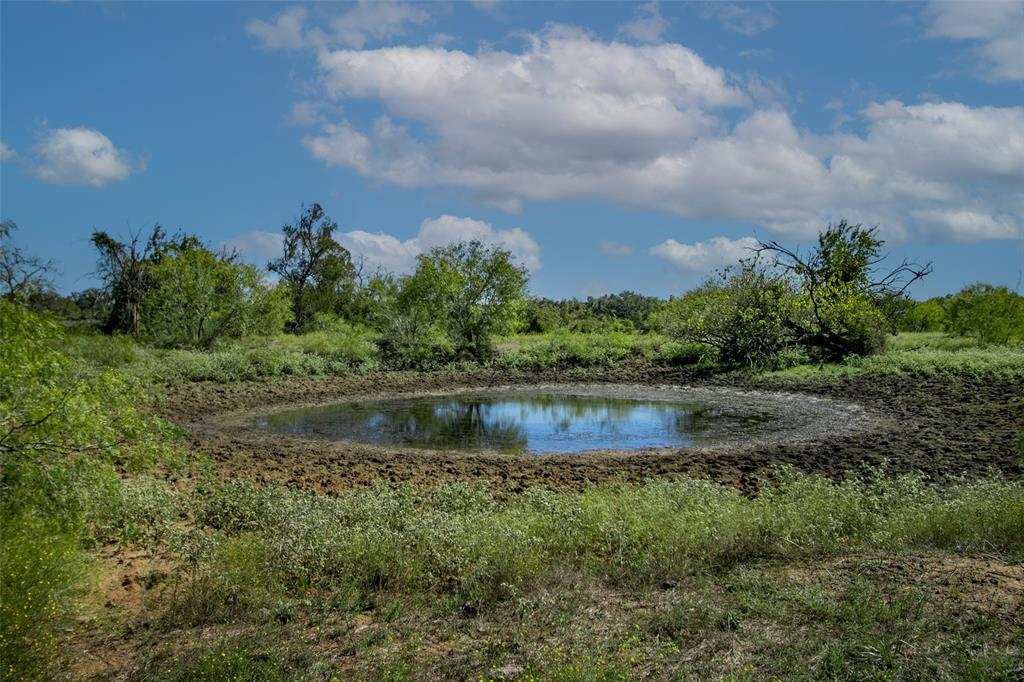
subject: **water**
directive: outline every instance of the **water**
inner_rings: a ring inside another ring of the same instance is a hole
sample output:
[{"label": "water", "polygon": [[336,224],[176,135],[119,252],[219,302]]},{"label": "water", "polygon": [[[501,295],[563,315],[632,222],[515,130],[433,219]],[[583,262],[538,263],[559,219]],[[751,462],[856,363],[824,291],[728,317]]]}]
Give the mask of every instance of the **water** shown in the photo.
[{"label": "water", "polygon": [[288,410],[257,418],[256,427],[272,433],[311,438],[372,444],[388,447],[406,447],[473,452],[530,453],[576,453],[599,449],[630,450],[653,448],[706,446],[750,437],[769,426],[777,416],[751,405],[739,408],[735,401],[709,401],[677,391],[606,387],[592,388],[559,388],[482,391],[383,399],[361,400]]}]

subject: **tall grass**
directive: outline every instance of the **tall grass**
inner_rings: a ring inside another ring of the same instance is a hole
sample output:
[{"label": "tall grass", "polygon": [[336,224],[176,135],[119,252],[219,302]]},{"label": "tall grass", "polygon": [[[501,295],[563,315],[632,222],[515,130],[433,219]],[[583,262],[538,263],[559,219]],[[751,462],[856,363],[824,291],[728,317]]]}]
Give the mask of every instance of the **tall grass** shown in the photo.
[{"label": "tall grass", "polygon": [[769,374],[781,378],[802,378],[868,375],[907,375],[923,377],[962,375],[983,378],[988,377],[1009,380],[1024,380],[1024,346],[967,347],[955,350],[947,350],[930,347],[925,347],[912,350],[894,350],[878,355],[851,359],[843,363],[831,365],[803,365]]},{"label": "tall grass", "polygon": [[578,367],[607,367],[628,358],[644,359],[675,364],[696,364],[713,360],[714,356],[712,349],[700,344],[678,342],[657,334],[639,334],[634,332],[610,331],[587,333],[556,331],[542,334],[519,335],[500,339],[498,343],[499,352],[492,364],[497,367],[511,369],[536,369]]},{"label": "tall grass", "polygon": [[198,572],[203,619],[224,617],[216,605],[273,605],[283,594],[326,589],[348,595],[357,602],[378,591],[450,594],[461,602],[483,608],[513,595],[541,575],[560,570],[587,573],[626,584],[641,585],[763,559],[793,559],[872,549],[977,552],[1019,557],[1024,553],[1024,483],[993,480],[937,488],[911,476],[890,479],[880,472],[839,483],[784,470],[753,500],[730,488],[697,479],[659,480],[640,485],[601,485],[577,493],[538,489],[501,499],[485,486],[454,483],[423,494],[404,484],[332,496],[233,482],[209,488],[196,497],[195,519],[203,528],[200,541],[182,544],[195,566],[216,567]]}]

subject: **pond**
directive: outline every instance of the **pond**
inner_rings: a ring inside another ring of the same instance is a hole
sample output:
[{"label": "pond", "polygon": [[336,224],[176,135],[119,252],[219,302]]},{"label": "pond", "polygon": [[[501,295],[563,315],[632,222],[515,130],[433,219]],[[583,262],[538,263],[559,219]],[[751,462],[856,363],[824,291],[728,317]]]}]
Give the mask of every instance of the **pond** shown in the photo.
[{"label": "pond", "polygon": [[837,407],[812,397],[795,403],[790,395],[742,393],[725,389],[678,389],[629,386],[552,386],[544,387],[491,389],[374,399],[354,399],[338,403],[291,409],[257,417],[255,426],[266,433],[394,447],[520,454],[579,453],[596,450],[628,450],[700,447],[780,440],[807,434],[824,420],[834,424],[846,416],[837,414]]}]

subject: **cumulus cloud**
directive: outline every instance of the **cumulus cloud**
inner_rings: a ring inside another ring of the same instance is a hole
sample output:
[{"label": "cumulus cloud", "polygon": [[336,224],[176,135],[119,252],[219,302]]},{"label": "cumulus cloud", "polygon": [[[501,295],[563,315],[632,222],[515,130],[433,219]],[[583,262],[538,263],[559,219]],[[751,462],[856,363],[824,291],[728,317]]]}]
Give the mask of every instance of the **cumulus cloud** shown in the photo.
[{"label": "cumulus cloud", "polygon": [[612,257],[625,257],[631,255],[633,252],[633,247],[627,244],[623,244],[613,241],[601,241],[599,244],[600,251],[605,255]]},{"label": "cumulus cloud", "polygon": [[325,28],[306,25],[310,10],[304,7],[291,7],[281,12],[268,21],[252,18],[246,25],[246,31],[260,41],[265,49],[278,50],[320,49],[335,46],[361,48],[370,41],[385,41],[404,35],[408,25],[420,25],[430,20],[430,14],[421,7],[407,3],[385,2],[373,2],[362,0],[347,11],[328,17]]},{"label": "cumulus cloud", "polygon": [[522,51],[479,50],[476,54],[434,46],[323,50],[318,54],[319,82],[333,106],[355,98],[380,103],[385,112],[366,127],[335,116],[317,125],[302,140],[313,156],[329,165],[349,167],[370,178],[404,187],[444,186],[462,188],[487,205],[518,212],[524,200],[598,199],[666,211],[689,218],[757,223],[780,233],[806,236],[839,217],[881,226],[888,239],[916,231],[954,234],[950,221],[937,217],[967,208],[991,220],[955,221],[959,238],[996,238],[1008,224],[1003,216],[1019,216],[1024,209],[1024,107],[972,107],[958,102],[876,102],[853,115],[862,132],[819,134],[799,129],[777,102],[787,98],[772,82],[750,76],[738,82],[681,44],[638,45],[601,41],[578,29],[551,26],[528,37]]},{"label": "cumulus cloud", "polygon": [[661,16],[658,2],[652,2],[639,5],[634,18],[630,21],[618,25],[616,30],[619,34],[642,43],[659,43],[670,25],[669,21]]},{"label": "cumulus cloud", "polygon": [[17,154],[13,149],[7,146],[4,142],[0,141],[0,161],[10,161],[16,158]]},{"label": "cumulus cloud", "polygon": [[47,129],[42,132],[34,149],[37,159],[31,171],[38,179],[52,184],[79,185],[98,187],[127,178],[130,174],[144,170],[144,163],[133,160],[129,153],[116,147],[108,137],[96,130],[82,127]]},{"label": "cumulus cloud", "polygon": [[435,247],[448,245],[454,242],[476,240],[506,249],[511,252],[518,262],[533,273],[541,268],[541,249],[528,233],[520,228],[504,229],[495,229],[488,223],[470,218],[442,215],[436,218],[423,220],[416,237],[402,241],[391,235],[361,231],[340,233],[336,239],[355,256],[361,256],[373,266],[397,273],[408,273],[414,271],[417,256]]},{"label": "cumulus cloud", "polygon": [[751,249],[758,247],[758,241],[752,237],[746,237],[734,240],[719,236],[706,241],[689,244],[681,243],[673,239],[669,239],[651,248],[650,254],[666,261],[674,268],[683,273],[706,273],[716,269],[736,264],[739,260],[752,257]]},{"label": "cumulus cloud", "polygon": [[983,75],[991,81],[1024,81],[1024,2],[1014,1],[933,2],[926,9],[926,18],[929,22],[927,33],[933,37],[973,41],[976,45],[974,53],[984,65]]},{"label": "cumulus cloud", "polygon": [[749,36],[756,35],[772,28],[776,23],[775,15],[771,11],[749,5],[741,5],[725,2],[710,2],[705,4],[702,14],[705,18],[715,20],[727,30]]}]

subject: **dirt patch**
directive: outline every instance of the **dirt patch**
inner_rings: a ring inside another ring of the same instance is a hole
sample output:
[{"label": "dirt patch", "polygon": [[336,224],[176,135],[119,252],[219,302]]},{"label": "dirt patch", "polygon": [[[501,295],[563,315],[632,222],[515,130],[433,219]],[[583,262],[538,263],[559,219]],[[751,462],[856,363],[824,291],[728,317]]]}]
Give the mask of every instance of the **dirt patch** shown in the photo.
[{"label": "dirt patch", "polygon": [[[980,477],[994,470],[1014,479],[1024,475],[1015,454],[1017,432],[1024,428],[1024,415],[1008,401],[1024,393],[1023,382],[963,377],[856,376],[796,381],[745,377],[703,377],[675,369],[642,364],[623,364],[611,369],[555,371],[534,374],[498,372],[383,373],[344,377],[290,379],[233,385],[193,384],[182,386],[164,407],[164,412],[188,431],[194,446],[211,456],[221,477],[243,477],[262,483],[288,484],[328,493],[385,480],[433,485],[450,480],[484,480],[503,490],[517,491],[535,484],[575,489],[589,482],[632,480],[687,474],[753,490],[759,477],[774,465],[787,464],[807,472],[839,478],[865,466],[886,462],[893,473],[916,471],[939,481],[959,476]],[[812,441],[714,450],[685,449],[559,456],[463,454],[330,443],[221,429],[226,415],[276,406],[327,402],[355,395],[381,396],[398,393],[555,382],[622,383],[731,386],[744,389],[793,391],[858,403],[883,418],[873,429],[830,435]]]}]

